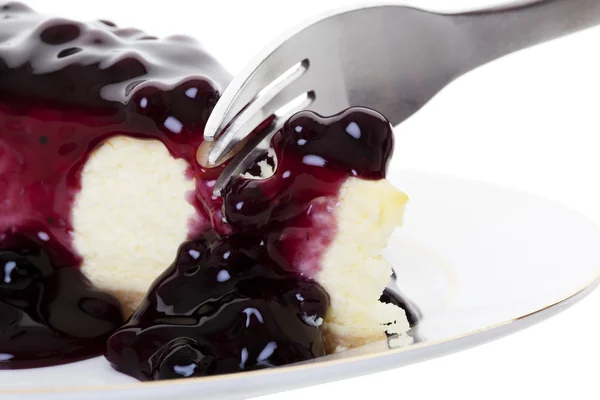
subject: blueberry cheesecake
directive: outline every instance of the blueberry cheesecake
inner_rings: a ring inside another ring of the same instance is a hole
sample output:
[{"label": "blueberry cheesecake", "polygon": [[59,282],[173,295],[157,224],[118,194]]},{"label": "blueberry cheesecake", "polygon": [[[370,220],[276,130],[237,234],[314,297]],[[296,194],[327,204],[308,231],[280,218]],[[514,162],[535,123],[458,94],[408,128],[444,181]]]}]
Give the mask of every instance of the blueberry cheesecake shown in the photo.
[{"label": "blueberry cheesecake", "polygon": [[393,273],[390,264],[380,255],[393,231],[401,225],[407,196],[384,178],[394,146],[392,127],[380,113],[358,106],[327,117],[306,110],[293,116],[273,138],[271,155],[246,174],[234,180],[218,198],[212,190],[225,165],[208,169],[196,161],[208,116],[230,80],[230,74],[191,37],[173,36],[159,39],[136,29],[118,27],[110,21],[79,22],[40,15],[20,3],[7,3],[0,6],[0,268],[0,368],[24,368],[58,364],[103,355],[118,370],[141,380],[167,379],[254,370],[298,362],[357,347],[394,335],[404,344],[412,343],[408,331],[416,318],[404,301],[386,289]]}]

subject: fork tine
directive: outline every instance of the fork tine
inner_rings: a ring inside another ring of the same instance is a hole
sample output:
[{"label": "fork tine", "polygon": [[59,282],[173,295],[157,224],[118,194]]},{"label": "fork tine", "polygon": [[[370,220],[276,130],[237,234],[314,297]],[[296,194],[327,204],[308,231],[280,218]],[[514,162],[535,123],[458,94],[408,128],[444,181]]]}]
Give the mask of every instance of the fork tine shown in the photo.
[{"label": "fork tine", "polygon": [[[312,49],[312,42],[306,46],[304,41],[297,39],[300,35],[306,32],[308,28],[320,21],[341,12],[343,8],[332,10],[314,16],[292,26],[263,48],[256,57],[237,74],[227,87],[210,115],[205,128],[204,139],[210,142],[215,141],[222,132],[222,127],[226,126],[259,92],[277,77],[284,73],[292,64],[283,65],[275,60],[293,60],[301,53],[310,54],[310,51],[303,51]],[[355,8],[355,7],[345,7],[349,10]]]},{"label": "fork tine", "polygon": [[220,175],[215,184],[212,195],[221,196],[223,191],[232,179],[245,173],[252,166],[255,161],[269,149],[271,140],[289,118],[298,111],[307,107],[314,101],[315,97],[314,92],[310,92],[298,97],[276,112],[276,118],[268,128],[257,137],[250,140],[233,158]]},{"label": "fork tine", "polygon": [[[209,154],[208,159],[209,165],[218,165],[229,152],[242,140],[264,121],[282,108],[288,105],[294,106],[293,102],[303,95],[309,94],[303,91],[304,80],[301,73],[294,77],[292,82],[284,82],[256,99],[235,118],[227,128],[225,132],[214,145]],[[302,104],[302,108],[306,107],[311,103],[314,98],[314,94],[307,96],[309,101],[307,104]],[[299,111],[301,108],[295,106],[295,109]]]},{"label": "fork tine", "polygon": [[253,113],[246,117],[242,123],[238,123],[239,118],[235,120],[231,126],[226,131],[223,135],[214,145],[211,149],[208,156],[208,166],[214,166],[219,165],[226,159],[228,154],[236,147],[239,140],[242,140],[264,121],[269,117],[260,110],[257,112]]},{"label": "fork tine", "polygon": [[[233,116],[238,114],[243,108],[258,92],[261,88],[261,84],[250,76],[243,81],[239,81],[235,79],[229,84],[212,111],[206,124],[204,132],[204,141],[215,141],[222,131],[222,126],[226,126]],[[244,92],[240,94],[241,89],[244,88]],[[239,97],[240,101],[233,101]]]},{"label": "fork tine", "polygon": [[280,86],[293,81],[302,75],[308,68],[308,60],[306,59],[293,64],[274,63],[270,61],[277,58],[277,53],[282,50],[278,48],[265,59],[259,60],[258,65],[248,66],[247,70],[253,71],[250,75],[242,73],[229,84],[210,115],[205,128],[204,137],[206,141],[215,141],[236,116],[249,104],[270,90],[276,90]]},{"label": "fork tine", "polygon": [[219,176],[213,189],[213,196],[221,196],[224,189],[228,186],[232,179],[241,175],[248,171],[255,161],[268,150],[272,138],[284,122],[280,120],[277,123],[275,120],[271,126],[261,133],[260,137],[255,138],[247,145],[242,148],[232,159]]},{"label": "fork tine", "polygon": [[[293,83],[304,75],[308,69],[309,64],[307,58],[286,71],[266,87],[254,98],[250,104],[242,106],[242,110],[237,115],[233,116],[226,115],[222,125],[218,128],[219,138],[214,147],[213,155],[220,155],[231,150],[235,146],[235,142],[241,140],[251,132],[243,131],[238,130],[245,124],[255,124],[256,127],[272,114],[265,115],[260,111],[284,89]],[[216,156],[209,157],[209,163],[213,165],[217,163]],[[249,120],[250,116],[253,119]]]},{"label": "fork tine", "polygon": [[256,97],[261,90],[292,66],[292,62],[283,64],[280,60],[288,60],[303,59],[297,54],[303,54],[305,59],[312,52],[314,41],[306,40],[306,36],[310,33],[309,29],[319,22],[337,14],[355,9],[357,6],[348,6],[315,15],[291,27],[262,49],[256,57],[237,74],[224,91],[214,108],[205,126],[204,139],[209,142],[216,141],[223,130],[240,111]]}]

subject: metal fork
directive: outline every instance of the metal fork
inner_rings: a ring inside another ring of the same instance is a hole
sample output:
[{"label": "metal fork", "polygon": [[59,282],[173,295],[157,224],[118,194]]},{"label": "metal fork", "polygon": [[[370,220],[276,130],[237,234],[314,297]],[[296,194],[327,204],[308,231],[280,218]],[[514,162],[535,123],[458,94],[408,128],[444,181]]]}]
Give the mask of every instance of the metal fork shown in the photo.
[{"label": "metal fork", "polygon": [[[292,114],[304,109],[310,109],[322,115],[332,115],[352,106],[365,106],[379,111],[395,126],[416,112],[447,84],[468,71],[507,54],[593,26],[600,23],[600,0],[521,0],[520,3],[469,12],[444,14],[398,5],[380,5],[340,10],[316,17],[280,37],[263,50],[227,87],[207,122],[205,140],[212,143],[208,155],[208,166],[220,165],[236,148],[236,153],[215,184],[214,195],[220,195],[232,178],[245,172],[268,148],[273,135]],[[249,134],[270,117],[274,119],[269,127],[246,142]]]}]

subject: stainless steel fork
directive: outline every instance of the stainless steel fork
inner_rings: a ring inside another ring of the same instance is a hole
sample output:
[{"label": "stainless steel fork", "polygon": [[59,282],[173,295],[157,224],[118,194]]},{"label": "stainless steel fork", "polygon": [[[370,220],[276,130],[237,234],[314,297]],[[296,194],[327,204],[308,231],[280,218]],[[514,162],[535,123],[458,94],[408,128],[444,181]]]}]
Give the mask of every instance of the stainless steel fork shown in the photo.
[{"label": "stainless steel fork", "polygon": [[[395,126],[417,111],[445,86],[459,76],[490,61],[511,53],[600,23],[600,0],[523,0],[519,3],[483,10],[450,14],[438,13],[397,5],[383,5],[346,9],[316,17],[280,37],[263,50],[231,83],[222,95],[208,121],[205,132],[205,141],[215,141],[209,152],[198,157],[210,166],[219,165],[236,148],[236,153],[214,187],[215,195],[220,195],[232,177],[244,173],[252,163],[268,149],[271,137],[291,115],[303,109],[310,109],[322,115],[335,114],[351,106],[363,106],[378,110]],[[246,143],[247,136],[268,118],[273,118],[271,125]]]}]

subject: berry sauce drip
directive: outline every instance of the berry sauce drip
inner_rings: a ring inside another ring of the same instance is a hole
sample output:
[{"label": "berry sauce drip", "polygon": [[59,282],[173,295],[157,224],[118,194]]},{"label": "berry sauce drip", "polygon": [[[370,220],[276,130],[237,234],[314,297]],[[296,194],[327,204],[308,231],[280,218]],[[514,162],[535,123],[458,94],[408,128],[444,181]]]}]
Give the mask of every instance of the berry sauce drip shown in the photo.
[{"label": "berry sauce drip", "polygon": [[306,360],[325,355],[322,337],[319,327],[325,317],[329,302],[326,292],[318,285],[309,279],[300,278],[291,271],[282,269],[271,257],[260,237],[235,234],[225,238],[206,238],[186,243],[180,247],[176,261],[154,284],[144,302],[126,325],[110,338],[106,356],[116,369],[143,381],[209,375],[261,369]]},{"label": "berry sauce drip", "polygon": [[[319,254],[315,254],[311,268],[294,264],[301,259],[306,262],[306,249],[315,247],[315,241],[325,242],[334,236],[335,225],[327,206],[333,206],[341,186],[349,176],[371,179],[383,179],[394,144],[390,124],[378,113],[364,108],[352,108],[334,117],[324,118],[310,112],[302,112],[291,118],[273,139],[277,168],[272,176],[259,179],[239,178],[225,191],[224,213],[234,232],[225,238],[207,234],[204,239],[187,243],[180,248],[177,260],[153,285],[145,301],[126,325],[111,337],[108,343],[106,356],[116,369],[142,380],[165,379],[245,371],[297,362],[325,355],[321,326],[330,304],[325,290],[312,280]],[[338,150],[340,146],[347,150],[342,155]]]},{"label": "berry sauce drip", "polygon": [[322,117],[310,111],[303,111],[293,116],[273,138],[272,144],[277,160],[276,172],[269,178],[257,180],[240,178],[224,191],[224,215],[236,231],[251,232],[261,232],[269,244],[273,257],[283,262],[290,262],[293,268],[305,276],[312,277],[319,271],[320,256],[335,237],[336,227],[331,210],[335,207],[341,186],[348,177],[376,180],[385,178],[385,173],[394,148],[392,126],[382,115],[370,109],[355,107],[331,117]]},{"label": "berry sauce drip", "polygon": [[[122,134],[139,138],[159,139],[173,156],[189,161],[189,175],[196,178],[197,188],[193,202],[201,216],[219,229],[221,204],[213,199],[204,180],[215,179],[221,168],[206,171],[194,162],[197,148],[202,142],[204,125],[222,89],[231,77],[191,38],[175,36],[159,40],[134,29],[122,29],[107,21],[84,23],[41,16],[18,2],[0,5],[0,176],[0,266],[4,271],[4,280],[0,286],[0,305],[2,312],[0,335],[0,368],[16,368],[64,362],[101,353],[108,334],[119,326],[121,319],[116,301],[107,295],[91,291],[87,282],[77,268],[81,261],[71,242],[71,210],[75,196],[80,188],[80,171],[93,150],[107,138]],[[73,330],[66,322],[81,328]]]},{"label": "berry sauce drip", "polygon": [[11,368],[40,367],[88,358],[102,352],[108,336],[124,323],[119,301],[110,295],[93,289],[78,269],[74,268],[55,269],[49,256],[35,240],[19,238],[19,252],[0,250],[0,264],[3,268],[0,280],[0,368]]},{"label": "berry sauce drip", "polygon": [[405,311],[407,319],[411,328],[417,324],[422,317],[422,314],[417,305],[406,296],[402,294],[398,286],[396,273],[394,272],[390,283],[381,296],[379,300],[380,302],[395,305],[401,308]]}]

